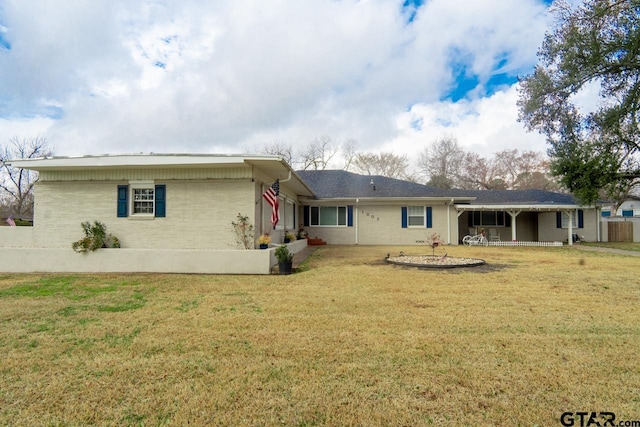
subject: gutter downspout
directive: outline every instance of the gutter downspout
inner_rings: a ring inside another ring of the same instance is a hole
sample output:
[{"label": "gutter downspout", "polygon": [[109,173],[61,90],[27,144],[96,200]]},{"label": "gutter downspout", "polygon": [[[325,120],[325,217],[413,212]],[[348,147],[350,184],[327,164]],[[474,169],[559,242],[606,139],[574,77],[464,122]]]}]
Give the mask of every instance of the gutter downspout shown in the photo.
[{"label": "gutter downspout", "polygon": [[288,175],[289,176],[285,179],[280,180],[279,182],[286,182],[290,180],[291,180],[292,176],[292,174],[291,170],[289,170]]},{"label": "gutter downspout", "polygon": [[451,218],[450,209],[454,202],[454,200],[452,197],[450,201],[447,205],[447,227],[448,231],[447,236],[447,244],[451,244],[452,239],[451,238]]},{"label": "gutter downspout", "polygon": [[359,200],[357,197],[355,200],[355,210],[354,214],[355,226],[355,245],[359,245],[359,227],[358,214],[359,210],[358,206]]}]

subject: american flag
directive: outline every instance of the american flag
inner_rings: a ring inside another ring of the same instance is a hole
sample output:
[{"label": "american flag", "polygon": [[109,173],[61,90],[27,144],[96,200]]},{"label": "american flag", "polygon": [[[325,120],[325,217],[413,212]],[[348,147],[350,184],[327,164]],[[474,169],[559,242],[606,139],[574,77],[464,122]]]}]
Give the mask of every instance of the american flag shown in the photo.
[{"label": "american flag", "polygon": [[280,219],[279,210],[279,203],[278,199],[279,191],[279,179],[277,179],[265,192],[262,197],[272,206],[271,219],[272,226],[275,228]]},{"label": "american flag", "polygon": [[11,215],[10,217],[6,219],[7,224],[10,226],[16,226],[16,224]]}]

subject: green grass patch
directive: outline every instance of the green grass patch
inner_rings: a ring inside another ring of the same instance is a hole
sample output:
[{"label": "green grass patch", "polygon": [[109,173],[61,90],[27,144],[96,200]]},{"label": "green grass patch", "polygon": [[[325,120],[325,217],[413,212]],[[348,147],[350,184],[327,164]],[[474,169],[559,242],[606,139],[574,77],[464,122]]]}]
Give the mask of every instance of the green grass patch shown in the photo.
[{"label": "green grass patch", "polygon": [[632,251],[636,251],[640,252],[640,243],[626,242],[583,242],[579,244],[587,246],[601,247],[608,248],[623,250]]},{"label": "green grass patch", "polygon": [[4,289],[0,289],[0,298],[9,297],[41,298],[52,297],[60,297],[76,301],[92,298],[107,293],[113,293],[123,286],[134,286],[137,284],[128,280],[119,282],[108,281],[102,282],[99,277],[85,276],[59,276],[53,275],[38,278],[32,281],[27,281]]},{"label": "green grass patch", "polygon": [[[0,425],[352,425],[489,425],[554,426],[564,411],[606,410],[615,412],[618,420],[635,420],[640,413],[638,351],[640,347],[640,325],[638,321],[640,257],[562,248],[445,247],[449,256],[486,259],[486,266],[448,270],[424,270],[385,264],[386,253],[431,254],[431,247],[327,246],[316,250],[303,274],[284,276],[237,276],[152,274],[126,275],[5,275],[0,278],[0,374]],[[112,287],[109,291],[91,293],[77,288]],[[43,296],[35,285],[58,290]]]}]

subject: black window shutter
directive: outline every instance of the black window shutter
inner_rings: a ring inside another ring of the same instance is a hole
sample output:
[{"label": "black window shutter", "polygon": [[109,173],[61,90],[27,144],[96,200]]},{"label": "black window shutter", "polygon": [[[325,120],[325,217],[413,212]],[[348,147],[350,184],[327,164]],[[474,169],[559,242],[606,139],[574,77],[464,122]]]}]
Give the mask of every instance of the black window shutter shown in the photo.
[{"label": "black window shutter", "polygon": [[578,210],[578,228],[584,228],[584,211],[582,210]]},{"label": "black window shutter", "polygon": [[155,217],[166,217],[166,185],[155,185]]},{"label": "black window shutter", "polygon": [[117,185],[117,217],[128,217],[128,185]]},{"label": "black window shutter", "polygon": [[303,206],[303,223],[305,227],[308,227],[310,222],[310,208],[308,205],[304,205],[306,206]]}]

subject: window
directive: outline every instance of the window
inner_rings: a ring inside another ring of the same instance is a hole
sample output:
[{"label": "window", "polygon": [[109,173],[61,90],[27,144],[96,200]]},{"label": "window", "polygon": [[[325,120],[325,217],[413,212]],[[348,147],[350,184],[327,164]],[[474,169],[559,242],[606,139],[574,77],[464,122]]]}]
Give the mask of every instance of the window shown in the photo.
[{"label": "window", "polygon": [[503,211],[475,211],[469,214],[469,227],[488,226],[509,226],[508,223],[509,219],[505,218],[509,216]]},{"label": "window", "polygon": [[[568,228],[569,224],[569,216],[567,212],[563,212],[562,215],[562,228]],[[571,211],[572,223],[572,227],[576,228],[578,224],[577,212],[573,211],[572,213]]]},{"label": "window", "polygon": [[408,206],[407,212],[408,214],[408,226],[417,226],[424,227],[425,221],[424,223],[425,215],[425,210],[423,206]]},{"label": "window", "polygon": [[284,203],[284,222],[286,230],[296,230],[295,219],[295,205],[292,201],[288,200]]},{"label": "window", "polygon": [[[584,228],[584,210],[574,210],[570,212],[572,221],[572,228]],[[565,211],[561,212],[556,212],[556,224],[557,228],[568,228],[569,224],[569,213]]]},{"label": "window", "polygon": [[428,206],[406,206],[401,208],[401,219],[402,228],[415,227],[421,227],[432,228],[432,207]]},{"label": "window", "polygon": [[311,206],[309,210],[309,224],[312,226],[347,226],[347,206]]},{"label": "window", "polygon": [[142,217],[165,217],[166,211],[166,185],[156,185],[152,182],[135,182],[130,185],[121,185],[117,186],[117,217],[137,216]]},{"label": "window", "polygon": [[154,204],[155,200],[154,195],[155,193],[154,188],[132,188],[132,215],[142,214],[153,215],[154,213]]}]

